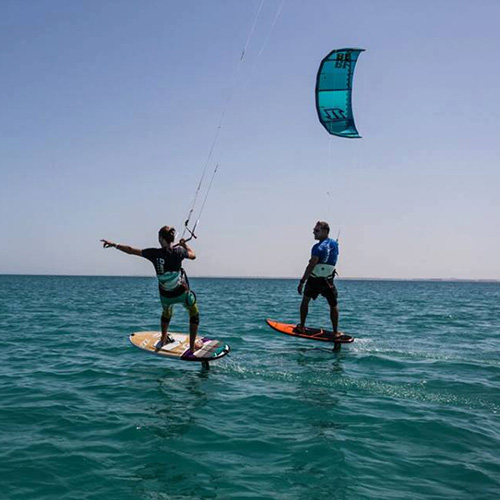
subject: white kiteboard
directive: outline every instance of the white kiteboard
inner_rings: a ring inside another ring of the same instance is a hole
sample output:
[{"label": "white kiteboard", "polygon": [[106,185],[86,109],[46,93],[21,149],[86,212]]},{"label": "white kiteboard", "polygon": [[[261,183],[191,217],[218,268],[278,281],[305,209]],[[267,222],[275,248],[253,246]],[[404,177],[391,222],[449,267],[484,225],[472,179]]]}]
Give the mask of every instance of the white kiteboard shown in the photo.
[{"label": "white kiteboard", "polygon": [[186,361],[192,361],[205,362],[217,360],[228,354],[230,350],[229,346],[219,341],[205,337],[196,337],[203,342],[203,346],[193,351],[189,349],[189,334],[173,333],[169,332],[169,336],[175,341],[164,344],[159,350],[156,346],[161,338],[161,332],[149,331],[131,333],[129,338],[130,342],[136,347],[145,351],[161,356],[180,359]]}]

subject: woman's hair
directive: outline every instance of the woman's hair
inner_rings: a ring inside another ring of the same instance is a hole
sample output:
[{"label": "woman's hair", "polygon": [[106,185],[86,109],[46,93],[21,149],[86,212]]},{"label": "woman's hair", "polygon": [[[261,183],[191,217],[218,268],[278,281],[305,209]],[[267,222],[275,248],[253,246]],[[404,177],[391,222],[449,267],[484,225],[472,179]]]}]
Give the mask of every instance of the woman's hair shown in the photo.
[{"label": "woman's hair", "polygon": [[173,243],[175,238],[175,228],[167,226],[163,226],[159,231],[158,235],[159,237],[164,239],[169,243]]}]

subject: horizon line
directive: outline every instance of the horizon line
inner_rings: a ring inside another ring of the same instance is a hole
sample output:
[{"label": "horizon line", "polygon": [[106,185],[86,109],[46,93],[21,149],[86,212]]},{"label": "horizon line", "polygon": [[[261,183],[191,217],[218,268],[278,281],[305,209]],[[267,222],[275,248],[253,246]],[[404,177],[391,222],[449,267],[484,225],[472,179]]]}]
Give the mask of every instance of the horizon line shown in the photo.
[{"label": "horizon line", "polygon": [[[376,277],[341,277],[336,279],[342,281],[342,280],[349,281],[420,281],[443,282],[482,282],[499,283],[500,279],[496,278],[458,278],[454,277],[442,278],[425,277],[427,278],[398,278]],[[0,273],[0,276],[35,276],[58,277],[92,277],[115,278],[156,278],[156,276],[139,274],[137,275],[117,275],[79,274],[58,274],[36,273]],[[296,277],[278,276],[230,276],[208,275],[192,275],[190,279],[259,279],[282,280],[300,280]]]}]

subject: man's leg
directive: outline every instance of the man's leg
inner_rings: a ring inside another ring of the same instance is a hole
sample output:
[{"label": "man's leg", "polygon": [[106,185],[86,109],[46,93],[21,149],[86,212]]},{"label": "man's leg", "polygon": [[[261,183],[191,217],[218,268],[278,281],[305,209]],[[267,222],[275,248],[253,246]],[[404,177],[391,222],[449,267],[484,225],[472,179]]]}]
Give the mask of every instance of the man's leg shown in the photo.
[{"label": "man's leg", "polygon": [[339,314],[338,307],[336,304],[334,307],[330,306],[330,316],[332,324],[334,336],[338,336],[338,326]]},{"label": "man's leg", "polygon": [[161,338],[163,343],[166,339],[168,333],[168,329],[170,321],[170,317],[166,317],[163,312],[161,318]]},{"label": "man's leg", "polygon": [[194,351],[196,346],[196,339],[198,330],[199,322],[199,314],[197,313],[196,315],[190,316],[189,324],[190,334],[190,347],[191,351]]},{"label": "man's leg", "polygon": [[187,308],[189,315],[190,344],[191,351],[194,351],[196,347],[201,347],[201,345],[197,345],[196,339],[199,325],[199,310],[196,301],[196,297],[194,293],[190,289],[186,296],[185,303],[185,307]]},{"label": "man's leg", "polygon": [[162,305],[161,326],[161,338],[158,347],[159,348],[168,341],[168,329],[171,318],[173,314],[173,306],[170,299],[167,298],[160,295],[160,300]]},{"label": "man's leg", "polygon": [[306,319],[308,314],[308,308],[311,298],[306,296],[303,296],[302,301],[300,307],[300,323],[299,325],[302,329],[305,328]]},{"label": "man's leg", "polygon": [[334,337],[340,336],[338,329],[339,317],[339,313],[337,301],[338,292],[335,286],[332,281],[332,283],[328,283],[328,288],[324,295],[328,302],[330,309],[330,315],[333,331]]},{"label": "man's leg", "polygon": [[338,307],[335,299],[335,302],[328,300],[330,308],[330,316],[332,324],[334,339],[334,344],[333,351],[336,352],[340,351],[342,343],[338,342],[335,342],[335,338],[342,336],[338,331],[338,327],[339,315]]},{"label": "man's leg", "polygon": [[168,339],[168,329],[169,325],[172,315],[173,311],[173,307],[171,306],[167,306],[169,307],[164,308],[161,318],[161,336],[160,347],[166,343]]}]

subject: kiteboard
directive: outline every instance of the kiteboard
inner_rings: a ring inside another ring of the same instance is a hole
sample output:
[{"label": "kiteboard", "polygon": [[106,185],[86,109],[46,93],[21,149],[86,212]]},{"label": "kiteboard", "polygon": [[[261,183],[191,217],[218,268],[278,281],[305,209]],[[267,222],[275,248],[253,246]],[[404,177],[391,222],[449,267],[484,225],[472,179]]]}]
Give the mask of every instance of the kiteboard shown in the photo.
[{"label": "kiteboard", "polygon": [[130,342],[136,347],[145,351],[156,355],[188,361],[202,362],[206,365],[207,362],[216,360],[221,358],[228,354],[230,350],[229,346],[219,341],[205,337],[196,337],[203,342],[203,346],[193,351],[189,349],[189,335],[180,333],[168,333],[174,341],[165,344],[159,349],[156,347],[161,337],[161,332],[149,331],[132,333],[129,337]]},{"label": "kiteboard", "polygon": [[296,331],[297,325],[283,323],[268,319],[266,319],[267,324],[274,330],[291,336],[326,342],[336,343],[334,344],[351,343],[354,341],[354,337],[343,334],[335,339],[332,331],[316,328],[305,327],[303,332]]}]

